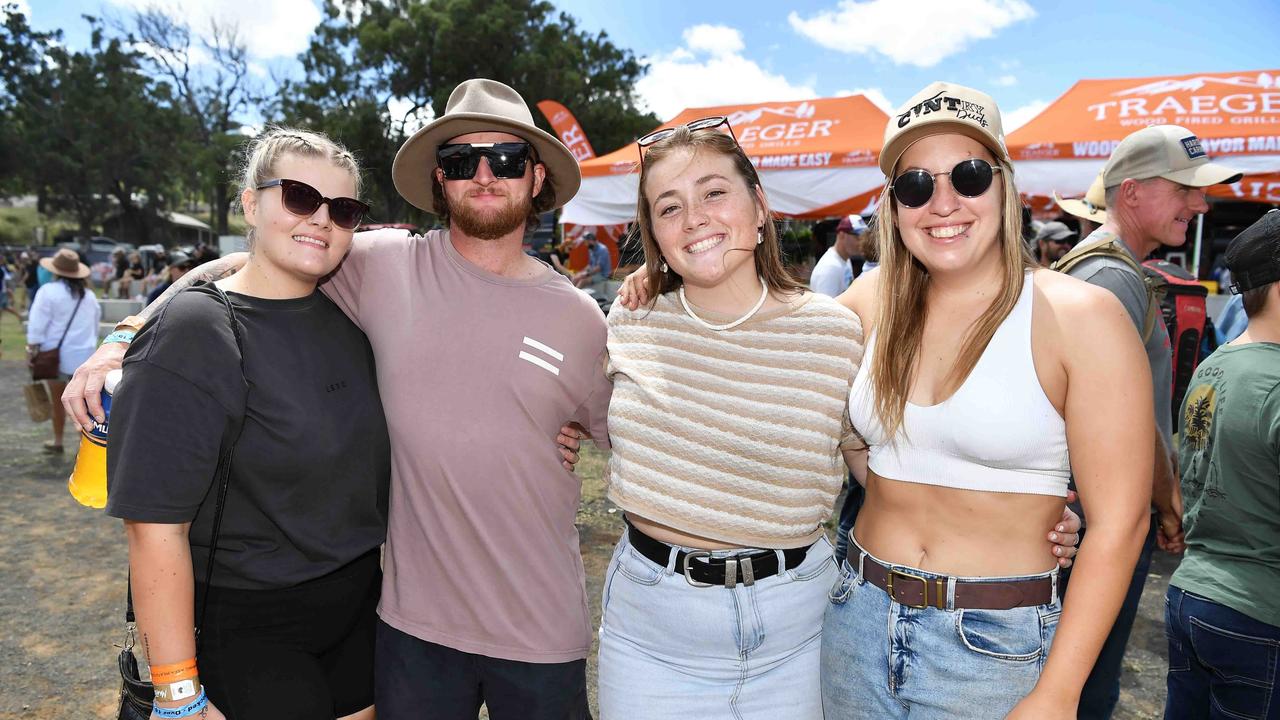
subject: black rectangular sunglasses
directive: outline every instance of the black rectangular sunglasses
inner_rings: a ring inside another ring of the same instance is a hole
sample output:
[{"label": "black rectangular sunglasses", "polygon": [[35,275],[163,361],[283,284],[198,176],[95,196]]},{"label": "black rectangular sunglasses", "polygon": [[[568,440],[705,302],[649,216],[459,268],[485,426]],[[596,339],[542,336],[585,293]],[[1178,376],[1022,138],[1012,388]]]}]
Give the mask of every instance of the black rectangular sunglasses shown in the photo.
[{"label": "black rectangular sunglasses", "polygon": [[501,179],[513,179],[523,177],[531,154],[531,147],[529,143],[521,142],[502,142],[500,143],[458,143],[441,145],[437,151],[437,160],[446,180],[465,180],[474,178],[481,158],[487,160],[490,170],[495,177]]},{"label": "black rectangular sunglasses", "polygon": [[301,217],[310,217],[326,202],[329,206],[329,216],[334,225],[345,230],[354,230],[361,222],[364,216],[370,209],[368,205],[358,200],[347,197],[330,198],[322,196],[320,192],[308,184],[299,181],[287,179],[275,179],[257,186],[258,190],[279,186],[282,192],[282,204],[286,211]]}]

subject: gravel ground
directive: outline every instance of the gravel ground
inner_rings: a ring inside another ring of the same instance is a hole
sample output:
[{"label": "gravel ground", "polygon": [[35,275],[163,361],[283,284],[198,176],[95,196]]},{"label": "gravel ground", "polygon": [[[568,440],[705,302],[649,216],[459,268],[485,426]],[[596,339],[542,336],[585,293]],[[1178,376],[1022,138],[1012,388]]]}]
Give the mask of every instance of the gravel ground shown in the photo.
[{"label": "gravel ground", "polygon": [[[48,425],[36,426],[27,420],[21,392],[26,367],[18,361],[0,359],[0,482],[5,490],[0,512],[3,541],[0,545],[0,720],[23,718],[54,719],[104,718],[113,716],[118,685],[113,644],[122,641],[126,556],[121,523],[75,503],[66,491],[66,480],[74,463],[74,453],[55,458],[41,453],[40,446],[49,436]],[[1157,552],[1126,658],[1121,704],[1116,719],[1159,718],[1163,707],[1166,648],[1163,630],[1163,595],[1177,560]],[[589,452],[580,467],[584,484],[584,499],[578,518],[593,617],[599,618],[600,582],[623,524],[605,498],[601,479],[604,457]],[[595,687],[594,647],[588,667],[590,687]]]}]

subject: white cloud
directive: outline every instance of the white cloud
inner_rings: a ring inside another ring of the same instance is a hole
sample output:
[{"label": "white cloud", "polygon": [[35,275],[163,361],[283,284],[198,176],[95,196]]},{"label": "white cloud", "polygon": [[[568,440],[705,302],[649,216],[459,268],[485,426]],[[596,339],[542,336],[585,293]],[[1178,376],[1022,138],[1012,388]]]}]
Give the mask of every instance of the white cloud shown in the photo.
[{"label": "white cloud", "polygon": [[805,83],[795,84],[782,75],[770,72],[743,54],[746,49],[740,31],[726,26],[699,25],[687,29],[683,35],[685,46],[665,54],[646,58],[650,71],[635,84],[637,92],[649,109],[663,120],[670,119],[687,107],[700,107],[744,103],[815,98],[818,94],[813,87]]},{"label": "white cloud", "polygon": [[188,24],[194,33],[203,37],[210,36],[211,21],[227,27],[236,27],[240,38],[252,56],[262,59],[295,56],[306,49],[313,30],[323,20],[320,11],[312,0],[181,0],[163,0],[109,0],[112,4],[131,10],[144,10],[155,7]]},{"label": "white cloud", "polygon": [[834,94],[839,97],[861,94],[882,110],[887,114],[892,114],[895,108],[881,89],[876,87],[871,87],[867,88],[858,88],[850,90],[842,90]]},{"label": "white cloud", "polygon": [[[186,58],[187,64],[193,67],[208,64],[212,62],[212,55],[200,44],[193,43],[188,49]],[[134,43],[130,46],[134,51],[155,59],[161,59],[161,54],[152,46],[147,43]]]},{"label": "white cloud", "polygon": [[1034,100],[1013,110],[1002,114],[1003,129],[1006,135],[1024,125],[1048,107],[1050,102],[1042,100]]},{"label": "white cloud", "polygon": [[993,37],[995,32],[1014,23],[1035,17],[1035,10],[1024,0],[918,0],[914,3],[895,0],[841,0],[835,9],[821,11],[806,19],[796,12],[789,13],[788,20],[795,31],[826,48],[848,53],[884,55],[896,64],[907,64],[919,67],[932,67],[944,59],[961,51],[973,40]]},{"label": "white cloud", "polygon": [[1011,74],[1007,74],[996,78],[993,82],[996,86],[1005,87],[1010,87],[1016,85],[1018,81],[1016,76]]},{"label": "white cloud", "polygon": [[741,53],[745,48],[741,33],[737,29],[722,25],[701,24],[684,30],[683,36],[686,47],[693,52],[702,51],[716,57]]}]

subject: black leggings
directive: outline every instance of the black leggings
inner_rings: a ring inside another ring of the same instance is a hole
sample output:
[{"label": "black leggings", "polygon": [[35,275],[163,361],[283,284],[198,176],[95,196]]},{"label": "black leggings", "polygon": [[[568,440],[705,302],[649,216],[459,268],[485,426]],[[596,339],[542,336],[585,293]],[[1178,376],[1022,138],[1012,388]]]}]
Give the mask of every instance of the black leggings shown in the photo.
[{"label": "black leggings", "polygon": [[[332,573],[289,588],[266,590],[244,590],[213,587],[200,637],[199,672],[212,703],[231,720],[263,719],[329,720],[356,712],[373,704],[374,645],[381,574],[377,549]],[[203,586],[197,585],[197,613]]]}]

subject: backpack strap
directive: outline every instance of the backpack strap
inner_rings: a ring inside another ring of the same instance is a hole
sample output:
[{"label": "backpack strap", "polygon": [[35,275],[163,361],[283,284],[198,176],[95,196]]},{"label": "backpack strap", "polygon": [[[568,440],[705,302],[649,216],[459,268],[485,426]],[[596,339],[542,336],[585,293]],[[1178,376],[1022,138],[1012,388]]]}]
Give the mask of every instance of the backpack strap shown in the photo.
[{"label": "backpack strap", "polygon": [[1052,270],[1069,274],[1078,265],[1088,259],[1096,257],[1104,257],[1120,261],[1136,274],[1143,284],[1146,291],[1147,303],[1146,313],[1141,333],[1144,344],[1148,341],[1154,331],[1156,316],[1160,302],[1160,296],[1163,283],[1158,283],[1150,277],[1122,244],[1122,240],[1114,233],[1096,230],[1086,241],[1077,245],[1050,266]]}]

